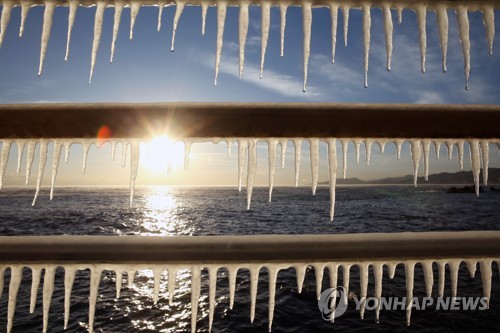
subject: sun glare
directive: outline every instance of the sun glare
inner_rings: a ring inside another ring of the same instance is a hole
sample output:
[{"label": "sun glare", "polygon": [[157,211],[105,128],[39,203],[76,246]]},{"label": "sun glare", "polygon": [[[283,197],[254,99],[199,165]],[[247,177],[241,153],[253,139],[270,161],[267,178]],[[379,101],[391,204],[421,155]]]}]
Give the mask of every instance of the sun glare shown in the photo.
[{"label": "sun glare", "polygon": [[177,143],[166,136],[159,136],[154,138],[148,143],[143,143],[141,146],[141,165],[145,165],[149,169],[156,172],[169,171],[169,169],[179,167],[183,165],[184,155],[184,149],[183,144],[179,142]]}]

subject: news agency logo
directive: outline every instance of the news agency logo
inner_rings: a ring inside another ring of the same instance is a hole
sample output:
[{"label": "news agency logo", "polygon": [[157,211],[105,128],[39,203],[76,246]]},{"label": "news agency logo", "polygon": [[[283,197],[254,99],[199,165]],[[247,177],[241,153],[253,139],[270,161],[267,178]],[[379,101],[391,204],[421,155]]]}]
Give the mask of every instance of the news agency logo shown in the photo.
[{"label": "news agency logo", "polygon": [[[423,310],[434,307],[435,310],[449,311],[466,310],[464,311],[488,310],[488,301],[487,297],[442,297],[435,299],[428,297],[419,298],[413,296],[408,302],[406,297],[382,297],[378,299],[375,297],[364,297],[360,298],[350,293],[349,297],[354,301],[357,312],[363,307],[368,311],[377,309],[393,311],[410,309],[415,310]],[[318,306],[324,320],[333,322],[335,318],[342,316],[346,312],[348,304],[344,287],[338,287],[336,288],[328,288],[322,292],[318,301]]]}]

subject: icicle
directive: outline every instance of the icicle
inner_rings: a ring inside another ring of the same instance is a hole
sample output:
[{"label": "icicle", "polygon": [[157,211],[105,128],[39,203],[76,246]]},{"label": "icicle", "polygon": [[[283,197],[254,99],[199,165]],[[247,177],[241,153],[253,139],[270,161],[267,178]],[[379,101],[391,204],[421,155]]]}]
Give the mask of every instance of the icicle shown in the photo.
[{"label": "icicle", "polygon": [[430,260],[426,260],[422,262],[422,266],[423,270],[425,283],[426,289],[426,297],[430,298],[432,295],[433,284],[434,280],[433,278],[432,261]]},{"label": "icicle", "polygon": [[38,175],[35,195],[32,204],[32,206],[34,206],[36,202],[40,189],[43,177],[47,156],[47,146],[48,144],[46,140],[41,140],[40,142],[39,159],[39,166]]},{"label": "icicle", "polygon": [[70,151],[71,142],[67,141],[64,142],[65,152],[65,156],[64,160],[66,164],[67,163],[69,159],[69,155]]},{"label": "icicle", "polygon": [[137,16],[140,10],[140,2],[132,0],[130,3],[130,26],[129,39],[133,39],[133,32]]},{"label": "icicle", "polygon": [[422,4],[418,4],[415,9],[417,16],[420,43],[421,63],[421,72],[425,74],[426,68],[426,46],[427,42],[426,29],[426,20],[427,10],[426,6]]},{"label": "icicle", "polygon": [[238,176],[238,190],[241,191],[242,186],[242,182],[244,170],[245,158],[245,154],[248,148],[248,140],[240,139],[238,141],[238,167],[239,171]]},{"label": "icicle", "polygon": [[361,302],[360,313],[360,317],[363,321],[364,317],[364,314],[365,310],[367,293],[368,283],[368,273],[369,265],[367,264],[359,264],[360,276],[360,292]]},{"label": "icicle", "polygon": [[371,7],[370,4],[364,3],[362,7],[363,15],[363,31],[364,53],[364,87],[367,88],[368,86],[368,74],[369,56],[370,42],[371,16],[370,11]]},{"label": "icicle", "polygon": [[379,149],[381,154],[384,154],[385,150],[385,146],[387,142],[388,141],[384,139],[380,141],[377,141],[378,146],[379,144]]},{"label": "icicle", "polygon": [[282,139],[280,140],[281,154],[281,169],[284,169],[285,167],[286,151],[288,140],[289,139]]},{"label": "icicle", "polygon": [[439,261],[437,262],[438,266],[438,296],[439,298],[443,298],[444,294],[445,276],[445,268],[446,262],[442,261]]},{"label": "icicle", "polygon": [[5,266],[0,266],[0,299],[3,293],[4,285],[4,276],[6,268]]},{"label": "icicle", "polygon": [[301,151],[302,141],[301,139],[294,139],[293,141],[295,149],[295,187],[298,187],[299,180],[300,166]]},{"label": "icicle", "polygon": [[95,310],[97,299],[98,292],[101,276],[101,269],[96,267],[92,267],[90,274],[90,284],[89,307],[89,332],[93,333],[94,320],[95,314]]},{"label": "icicle", "polygon": [[401,156],[401,152],[402,146],[404,142],[404,140],[395,140],[395,142],[397,153],[397,159],[400,160]]},{"label": "icicle", "polygon": [[9,0],[5,0],[2,5],[3,5],[0,24],[0,47],[1,47],[5,36],[7,27],[10,21],[12,8],[13,8],[14,2]]},{"label": "icicle", "polygon": [[470,41],[469,22],[467,8],[462,5],[458,5],[456,9],[457,18],[459,34],[461,43],[464,60],[465,84],[465,89],[468,90],[469,88],[470,61]]},{"label": "icicle", "polygon": [[387,266],[388,270],[388,274],[391,280],[392,279],[393,279],[395,275],[395,272],[397,265],[396,263],[388,263]]},{"label": "icicle", "polygon": [[276,165],[276,154],[278,141],[275,139],[269,139],[268,142],[268,151],[269,173],[269,202],[271,202],[272,198],[272,193],[274,185],[274,181]]},{"label": "icicle", "polygon": [[316,294],[317,300],[319,300],[321,295],[322,289],[322,284],[324,273],[324,265],[322,264],[315,264],[311,266],[313,266],[315,274]]},{"label": "icicle", "polygon": [[90,140],[84,140],[82,143],[83,154],[82,163],[82,174],[85,174],[86,170],[86,166],[89,149],[91,144]]},{"label": "icicle", "polygon": [[159,268],[155,268],[153,271],[154,280],[153,297],[153,303],[156,305],[158,301],[159,296],[159,292],[161,279],[161,269]]},{"label": "icicle", "polygon": [[25,24],[29,11],[32,5],[32,2],[30,1],[25,1],[21,2],[21,20],[19,33],[19,37],[22,37],[23,35]]},{"label": "icicle", "polygon": [[53,200],[54,188],[57,175],[60,156],[62,147],[62,143],[58,140],[55,140],[53,144],[53,151],[52,172],[51,187],[50,196],[50,200]]},{"label": "icicle", "polygon": [[344,264],[343,267],[343,282],[344,292],[345,292],[343,301],[345,305],[346,304],[348,303],[349,285],[350,275],[350,271],[351,265],[349,264]]},{"label": "icicle", "polygon": [[130,178],[130,206],[132,207],[135,188],[135,183],[137,175],[139,161],[140,159],[140,144],[138,141],[134,141],[131,145],[130,164],[131,171]]},{"label": "icicle", "polygon": [[227,141],[226,139],[227,149],[227,157],[229,158],[231,157],[231,153],[232,147],[233,139],[228,139]]},{"label": "icicle", "polygon": [[317,139],[311,139],[310,141],[309,139],[310,147],[310,161],[312,180],[312,191],[313,197],[316,193],[318,179],[319,159],[319,140]]},{"label": "icicle", "polygon": [[43,26],[41,40],[40,60],[39,67],[38,76],[41,76],[43,69],[43,65],[50,36],[53,17],[54,11],[57,4],[56,0],[48,0],[45,2],[45,6],[43,20]]},{"label": "icicle", "polygon": [[470,277],[473,278],[475,277],[476,268],[477,264],[477,261],[473,260],[465,260],[465,263],[468,270],[470,274]]},{"label": "icicle", "polygon": [[477,140],[471,140],[470,142],[469,140],[470,152],[470,157],[471,167],[473,172],[475,188],[476,195],[479,197],[480,175],[480,167],[479,146],[479,141]]},{"label": "icicle", "polygon": [[208,7],[208,3],[207,1],[203,1],[201,2],[202,16],[202,36],[206,35],[205,34],[206,26],[206,18]]},{"label": "icicle", "polygon": [[67,41],[66,46],[65,61],[68,61],[69,55],[71,38],[72,34],[72,30],[74,25],[77,10],[79,5],[79,1],[75,0],[69,0],[69,9],[68,22]]},{"label": "icicle", "polygon": [[104,14],[107,5],[107,1],[102,0],[97,1],[97,6],[95,15],[94,28],[94,34],[92,46],[91,66],[89,79],[89,83],[91,83],[93,75],[96,59],[102,33],[102,29]]},{"label": "icicle", "polygon": [[460,140],[457,142],[458,158],[460,170],[463,170],[463,166],[464,148],[464,140]]},{"label": "icicle", "polygon": [[440,155],[441,142],[439,141],[435,141],[433,142],[435,150],[436,160],[438,160]]},{"label": "icicle", "polygon": [[308,73],[308,65],[310,53],[311,34],[312,18],[312,3],[309,1],[303,1],[302,4],[303,28],[303,88],[303,92],[306,92],[307,79]]},{"label": "icicle", "polygon": [[368,139],[364,141],[366,153],[366,165],[369,166],[371,158],[371,150],[373,142],[373,140],[369,139]]},{"label": "icicle", "polygon": [[343,6],[342,4],[343,22],[343,28],[344,42],[344,46],[347,47],[348,33],[349,20],[349,16],[350,6],[349,6],[346,4],[344,4]]},{"label": "icicle", "polygon": [[328,149],[329,157],[328,155],[329,170],[329,174],[330,196],[330,221],[333,221],[335,205],[335,200],[336,194],[335,190],[336,186],[337,166],[336,145],[336,139],[328,139]]},{"label": "icicle", "polygon": [[391,11],[390,6],[387,2],[382,5],[383,14],[384,18],[384,26],[386,42],[386,49],[387,61],[386,65],[387,71],[391,71],[391,66],[393,47],[393,25]]},{"label": "icicle", "polygon": [[337,3],[332,1],[329,5],[330,9],[331,23],[331,29],[332,49],[332,63],[336,62],[335,61],[335,55],[337,39],[338,16],[338,11],[339,7]]},{"label": "icicle", "polygon": [[[335,289],[337,289],[338,271],[338,264],[330,264],[328,268],[329,269],[330,277],[330,288]],[[333,324],[335,317],[335,308],[337,307],[333,307],[332,312],[330,315],[331,321]],[[336,304],[337,292],[335,292],[334,294],[333,292],[333,297],[332,304]]]},{"label": "icicle", "polygon": [[233,309],[235,293],[236,285],[236,279],[238,271],[238,267],[228,267],[229,288],[230,293],[229,294],[230,297],[229,301],[229,305],[230,309]]},{"label": "icicle", "polygon": [[239,76],[241,80],[244,66],[245,48],[246,41],[248,32],[249,18],[249,4],[246,0],[240,3],[239,16]]},{"label": "icicle", "polygon": [[189,141],[185,140],[184,143],[185,147],[184,158],[184,170],[188,170],[189,164],[190,155],[191,145],[192,145],[191,141]]},{"label": "icicle", "polygon": [[481,149],[483,173],[483,181],[485,186],[487,186],[488,182],[488,178],[489,160],[489,142],[486,140],[482,140],[481,143]]},{"label": "icicle", "polygon": [[158,14],[157,27],[157,31],[160,32],[162,23],[162,18],[163,10],[166,4],[165,2],[161,1],[159,2],[158,3]]},{"label": "icicle", "polygon": [[180,18],[182,14],[185,4],[184,0],[177,0],[176,3],[176,10],[173,23],[172,41],[171,48],[171,52],[173,52],[174,51],[175,37],[178,24]]},{"label": "icicle", "polygon": [[247,183],[247,209],[250,209],[250,206],[253,188],[255,177],[257,166],[257,155],[256,148],[257,140],[253,139],[249,143],[248,156],[248,160]]},{"label": "icicle", "polygon": [[48,324],[48,319],[51,301],[54,289],[55,266],[50,266],[45,268],[43,288],[43,300],[42,304],[43,308],[43,333],[47,332]]},{"label": "icicle", "polygon": [[491,260],[486,259],[484,260],[479,261],[480,266],[481,276],[483,288],[483,296],[486,297],[487,308],[489,309],[489,304],[491,293],[491,281],[492,275]]},{"label": "icicle", "polygon": [[251,300],[250,319],[251,323],[253,323],[255,316],[255,311],[257,292],[258,283],[260,270],[261,266],[251,266],[250,268],[249,266],[250,274],[250,288]]},{"label": "icicle", "polygon": [[124,2],[120,0],[116,1],[115,2],[114,15],[113,34],[111,46],[111,54],[110,61],[112,64],[114,57],[116,41],[118,36],[121,19],[122,12],[124,7]]},{"label": "icicle", "polygon": [[383,270],[382,264],[378,263],[376,263],[373,267],[374,271],[375,287],[374,295],[377,300],[376,313],[376,323],[379,323],[380,309],[380,305],[382,292],[382,288]]},{"label": "icicle", "polygon": [[273,267],[274,266],[268,267],[270,266],[267,267],[269,274],[269,303],[268,316],[269,320],[268,327],[268,332],[272,332],[272,325],[274,314],[275,300],[276,288],[276,284],[277,276],[279,272],[279,268]]},{"label": "icicle", "polygon": [[198,311],[198,306],[200,294],[201,282],[200,271],[200,267],[196,266],[192,266],[191,271],[191,331],[192,333],[196,332],[197,315]]},{"label": "icicle", "polygon": [[280,56],[283,57],[284,55],[284,43],[285,37],[286,21],[286,17],[288,5],[288,3],[284,2],[280,2],[279,4],[281,20],[280,29]]},{"label": "icicle", "polygon": [[[24,149],[26,142],[25,140],[17,140],[16,143],[17,144],[18,156],[16,172],[19,173],[20,173],[21,167],[21,163]],[[1,184],[1,180],[0,182]]]},{"label": "icicle", "polygon": [[210,267],[208,268],[209,280],[209,333],[212,331],[212,327],[214,314],[215,304],[216,287],[217,281],[217,274],[218,268],[216,267]]},{"label": "icicle", "polygon": [[121,271],[116,270],[115,272],[116,276],[115,280],[116,290],[116,299],[119,299],[120,297],[120,296],[122,285],[123,272]]},{"label": "icicle", "polygon": [[406,300],[406,312],[407,326],[409,326],[411,321],[412,299],[413,299],[414,277],[414,268],[415,264],[416,263],[412,262],[405,263],[406,286],[407,291]]},{"label": "icicle", "polygon": [[349,141],[346,139],[342,139],[341,142],[342,146],[343,158],[343,178],[346,179],[347,167],[347,154]]},{"label": "icicle", "polygon": [[35,266],[31,266],[32,276],[31,292],[30,297],[30,313],[33,313],[35,309],[37,298],[38,289],[40,284],[41,274],[41,267]]},{"label": "icicle", "polygon": [[482,10],[483,14],[483,20],[485,27],[486,31],[486,35],[488,46],[488,50],[490,57],[493,53],[493,44],[495,33],[495,25],[494,10],[494,6],[492,5],[485,5]]},{"label": "icicle", "polygon": [[399,5],[397,7],[397,14],[398,20],[398,24],[402,24],[403,20],[403,16],[402,14],[403,10],[403,6]]},{"label": "icicle", "polygon": [[227,1],[219,1],[217,4],[217,42],[215,64],[215,77],[214,84],[217,85],[218,76],[220,65],[221,55],[223,44],[223,38],[225,21],[226,17],[227,7]]},{"label": "icicle", "polygon": [[9,289],[8,301],[7,320],[7,332],[10,333],[12,330],[14,316],[18,292],[22,278],[22,266],[17,265],[10,267],[11,271]]},{"label": "icicle", "polygon": [[27,162],[26,169],[26,173],[25,184],[27,185],[29,181],[29,178],[31,173],[31,169],[34,158],[37,141],[33,140],[29,140],[31,141],[28,141],[27,151],[27,155],[26,164]]},{"label": "icicle", "polygon": [[302,292],[305,275],[307,265],[295,265],[294,268],[296,272],[297,290],[299,294]]},{"label": "icicle", "polygon": [[442,71],[445,72],[447,71],[447,67],[446,62],[447,58],[448,40],[448,29],[449,25],[448,21],[447,6],[443,4],[438,4],[436,7],[436,14],[437,22],[439,33],[439,37],[442,54]]},{"label": "icicle", "polygon": [[451,290],[452,288],[451,294],[452,298],[456,298],[457,294],[458,272],[460,263],[460,260],[451,260],[449,263],[450,274],[451,280]]},{"label": "icicle", "polygon": [[174,267],[172,267],[168,269],[168,285],[169,301],[169,305],[171,305],[173,301],[173,299],[175,288],[177,272],[177,269]]},{"label": "icicle", "polygon": [[122,167],[125,167],[126,163],[127,152],[130,144],[127,142],[122,142]]},{"label": "icicle", "polygon": [[116,148],[117,142],[114,140],[112,140],[111,143],[111,160],[114,161],[115,159],[116,152]]},{"label": "icicle", "polygon": [[413,163],[413,175],[414,185],[416,188],[417,184],[418,174],[418,170],[421,158],[422,153],[421,150],[421,142],[418,140],[412,140],[411,143],[411,152]]},{"label": "icicle", "polygon": [[260,77],[262,80],[263,74],[264,62],[265,58],[265,54],[268,40],[270,25],[270,9],[271,3],[267,1],[261,2],[261,20],[262,18],[261,27],[261,52],[260,73]]},{"label": "icicle", "polygon": [[72,290],[76,272],[74,268],[65,266],[67,267],[64,267],[65,273],[64,286],[65,290],[64,295],[64,329],[67,329],[67,327],[69,320],[70,315],[71,297]]},{"label": "icicle", "polygon": [[356,164],[359,164],[360,148],[361,143],[362,141],[358,139],[356,139],[355,141],[354,139],[355,148],[356,160]]},{"label": "icicle", "polygon": [[2,189],[3,185],[3,180],[9,157],[12,143],[12,140],[3,140],[2,147],[2,149],[0,157],[0,189]]}]

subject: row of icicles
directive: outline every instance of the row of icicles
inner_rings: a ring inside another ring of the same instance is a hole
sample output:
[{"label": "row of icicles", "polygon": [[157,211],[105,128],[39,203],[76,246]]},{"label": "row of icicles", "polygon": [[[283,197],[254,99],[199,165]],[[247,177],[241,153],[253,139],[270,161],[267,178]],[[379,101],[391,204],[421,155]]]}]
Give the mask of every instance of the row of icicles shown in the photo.
[{"label": "row of icicles", "polygon": [[[458,272],[461,262],[465,263],[473,279],[479,262],[484,297],[488,306],[491,294],[492,262],[500,263],[498,259],[479,258],[475,259],[448,259],[392,262],[335,262],[307,264],[303,263],[283,264],[265,264],[193,265],[186,267],[171,265],[157,265],[150,267],[154,274],[153,303],[157,304],[161,286],[162,270],[168,271],[168,289],[169,304],[173,300],[178,270],[187,268],[191,269],[191,332],[196,332],[196,328],[202,279],[201,270],[207,267],[209,278],[209,332],[211,332],[215,306],[215,299],[218,271],[224,268],[228,270],[230,296],[229,309],[233,308],[236,285],[236,277],[239,269],[248,269],[250,274],[250,322],[254,321],[259,276],[261,269],[265,267],[269,274],[268,330],[271,331],[274,314],[276,282],[279,271],[292,267],[296,270],[297,292],[301,293],[307,267],[312,266],[315,271],[317,300],[320,298],[325,267],[329,272],[331,288],[337,288],[339,266],[342,267],[343,277],[344,299],[340,300],[347,304],[349,291],[350,271],[353,266],[359,266],[360,284],[360,299],[365,301],[368,296],[369,269],[372,268],[375,281],[374,296],[379,301],[375,313],[377,323],[379,319],[382,291],[383,267],[387,268],[389,277],[393,279],[397,264],[404,264],[406,279],[406,315],[407,325],[410,325],[414,284],[414,270],[419,262],[423,270],[426,289],[426,297],[431,297],[434,283],[433,262],[438,266],[438,298],[444,297],[445,275],[446,265],[450,269],[451,297],[457,297]],[[116,298],[120,297],[123,273],[127,272],[129,289],[133,286],[135,271],[146,268],[142,266],[96,264],[90,265],[68,265],[63,266],[65,271],[64,284],[64,324],[65,330],[69,322],[72,290],[77,270],[90,269],[89,324],[89,331],[93,332],[96,302],[101,278],[103,271],[114,271],[116,275]],[[23,267],[29,267],[32,272],[32,279],[30,307],[30,313],[34,312],[42,273],[44,269],[43,294],[43,333],[47,332],[49,311],[54,288],[55,272],[58,265],[19,265],[10,265],[10,278],[7,317],[7,333],[12,331],[17,295],[23,276]],[[3,289],[3,279],[7,265],[0,268],[0,294]],[[360,319],[364,319],[365,303],[361,302]]]},{"label": "row of icicles", "polygon": [[[337,173],[337,153],[336,140],[342,144],[343,166],[342,174],[345,180],[347,172],[347,154],[349,142],[354,144],[356,155],[356,162],[359,163],[360,147],[363,142],[366,152],[366,164],[369,165],[371,157],[371,148],[374,143],[378,144],[382,154],[388,142],[394,142],[397,148],[397,158],[400,159],[402,146],[405,141],[409,141],[413,167],[414,186],[417,186],[418,171],[421,160],[423,159],[425,181],[428,180],[430,150],[433,143],[437,160],[442,143],[448,148],[448,158],[452,159],[453,147],[457,147],[459,167],[462,171],[464,164],[464,145],[467,140],[455,139],[442,140],[424,139],[317,139],[309,139],[310,163],[312,179],[312,194],[315,195],[318,183],[319,165],[319,144],[321,140],[327,144],[330,194],[330,220],[334,220],[335,192]],[[291,139],[287,138],[277,139],[234,139],[226,139],[229,157],[233,141],[238,141],[238,187],[241,192],[244,175],[245,163],[247,167],[247,209],[250,209],[252,195],[257,167],[257,141],[267,141],[268,149],[269,175],[269,202],[271,202],[276,166],[278,143],[281,147],[281,167],[284,168],[287,142],[292,141],[295,147],[295,186],[299,186],[299,177],[303,139]],[[18,150],[17,172],[21,172],[21,162],[25,146],[27,146],[26,171],[26,184],[28,184],[37,144],[39,143],[39,152],[38,175],[36,185],[36,190],[32,205],[35,205],[40,189],[47,160],[49,140],[44,139],[36,140],[12,140],[4,139],[0,155],[0,190],[3,185],[3,180],[10,153],[11,147],[15,142]],[[483,169],[483,181],[486,186],[488,182],[489,154],[489,140],[473,140],[468,140],[470,155],[470,161],[477,197],[479,193],[481,164]],[[55,185],[62,148],[64,147],[65,156],[64,161],[68,161],[71,144],[83,144],[83,158],[82,173],[85,173],[87,157],[91,144],[102,145],[97,139],[83,139],[81,140],[53,140],[53,147],[50,200],[53,199]],[[131,171],[130,178],[130,205],[132,205],[136,180],[140,157],[140,139],[114,139],[110,141],[112,149],[111,160],[115,160],[115,151],[118,143],[122,144],[122,165],[125,166],[128,150],[130,150],[129,158]],[[185,147],[185,155],[184,168],[188,169],[191,145],[200,140],[183,140]],[[494,141],[497,145],[500,150],[500,143]],[[220,142],[216,138],[213,143]],[[163,152],[154,152],[160,154]]]},{"label": "row of icicles", "polygon": [[[368,73],[371,20],[371,8],[380,6],[383,12],[384,28],[386,40],[387,70],[391,70],[391,63],[393,47],[393,25],[391,8],[397,9],[398,23],[402,23],[402,10],[408,8],[416,11],[420,38],[421,70],[424,74],[426,67],[426,48],[427,40],[426,33],[427,23],[426,18],[428,10],[435,10],[442,54],[442,71],[447,72],[446,61],[448,45],[448,30],[449,26],[447,9],[451,8],[456,11],[459,35],[463,52],[466,89],[468,89],[470,66],[470,39],[468,11],[473,10],[463,3],[453,4],[448,1],[433,1],[432,9],[428,9],[426,3],[415,3],[413,7],[409,8],[402,3],[394,2],[383,2],[377,5],[370,1],[362,2],[361,9],[363,13],[362,23],[364,50],[364,86],[368,87]],[[123,9],[126,5],[130,5],[130,39],[133,39],[133,31],[136,19],[142,5],[141,1],[133,0],[129,3],[124,0],[95,0],[96,7],[89,82],[92,78],[101,36],[105,9],[109,6],[115,9],[110,61],[112,63]],[[38,76],[42,74],[43,65],[51,32],[52,21],[55,8],[59,5],[69,6],[67,41],[65,60],[68,60],[70,40],[77,10],[80,4],[78,0],[69,0],[63,3],[55,0],[45,0]],[[332,0],[329,4],[332,25],[331,30],[332,64],[335,57],[338,12],[341,8],[344,18],[344,42],[347,47],[349,11],[357,5],[349,0],[339,1]],[[312,13],[312,1],[303,1],[301,5],[303,17],[303,41],[304,93],[306,90],[311,39]],[[239,4],[239,75],[242,76],[244,63],[245,47],[249,23],[249,11],[250,1],[242,0]],[[215,85],[217,83],[223,43],[224,27],[228,1],[221,0],[217,2],[217,35],[215,65]],[[270,16],[271,2],[262,0],[260,5],[262,13],[261,26],[261,48],[260,77],[262,78],[266,50],[270,28]],[[492,54],[495,30],[494,17],[494,4],[490,2],[480,7],[483,16],[489,53]],[[19,1],[3,0],[0,31],[0,47],[4,38],[6,29],[9,22],[12,9]],[[176,9],[173,21],[171,49],[173,51],[177,27],[184,8],[188,3],[183,0],[175,0]],[[287,9],[290,4],[286,1],[278,1],[281,14],[281,56],[283,56]],[[21,26],[18,36],[22,36],[29,10],[33,4],[31,1],[20,1],[21,11]],[[206,0],[201,0],[202,18],[202,34],[204,34],[207,10],[210,2]],[[158,29],[160,31],[163,8],[172,4],[165,1],[160,1],[156,4],[159,8],[158,19]]]}]

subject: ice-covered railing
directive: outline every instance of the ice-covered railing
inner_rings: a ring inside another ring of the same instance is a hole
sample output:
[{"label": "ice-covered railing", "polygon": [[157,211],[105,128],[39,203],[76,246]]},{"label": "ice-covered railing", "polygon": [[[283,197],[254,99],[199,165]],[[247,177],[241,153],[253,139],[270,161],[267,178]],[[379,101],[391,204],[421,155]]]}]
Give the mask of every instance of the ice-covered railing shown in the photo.
[{"label": "ice-covered railing", "polygon": [[1,0],[3,6],[0,29],[0,47],[4,38],[13,6],[21,6],[21,25],[18,35],[22,36],[29,10],[32,6],[45,5],[41,42],[39,71],[37,75],[41,75],[50,36],[54,11],[57,6],[69,6],[67,44],[65,59],[69,59],[70,41],[78,6],[96,6],[89,81],[92,77],[101,37],[105,9],[113,6],[115,11],[111,49],[111,63],[113,59],[123,8],[130,7],[130,38],[133,39],[133,31],[136,18],[142,6],[157,6],[159,10],[158,15],[158,30],[160,30],[163,10],[166,6],[176,5],[173,26],[171,48],[173,52],[176,30],[185,5],[196,5],[201,7],[202,21],[202,34],[204,34],[206,13],[209,6],[217,6],[217,33],[215,67],[215,85],[217,81],[222,50],[227,6],[239,6],[239,76],[243,74],[246,41],[249,23],[249,6],[258,4],[261,8],[261,49],[260,76],[262,77],[266,50],[271,22],[270,15],[271,6],[278,6],[281,13],[281,55],[284,56],[284,45],[286,22],[286,14],[288,6],[301,6],[303,17],[303,40],[304,92],[306,88],[310,50],[311,31],[313,16],[312,7],[327,7],[330,11],[332,25],[331,30],[332,62],[334,62],[337,37],[337,17],[340,8],[344,16],[344,25],[343,30],[344,42],[347,46],[349,15],[350,9],[359,9],[363,11],[362,23],[364,50],[364,86],[368,87],[368,74],[372,8],[381,8],[383,12],[384,30],[386,38],[387,70],[391,70],[391,62],[393,46],[393,29],[392,10],[397,10],[398,23],[402,23],[402,10],[412,10],[416,13],[420,37],[421,69],[424,74],[426,67],[426,47],[427,11],[435,11],[442,53],[442,70],[446,73],[446,58],[448,46],[448,10],[454,10],[457,17],[459,36],[461,42],[464,61],[465,88],[468,89],[470,66],[469,12],[478,11],[482,12],[486,33],[488,52],[492,55],[495,30],[494,17],[494,10],[500,6],[497,0],[456,0],[438,0],[418,1],[398,0],[394,1],[376,0],[367,1],[363,0],[306,0],[302,1],[292,0],[269,1],[265,0],[223,0],[213,1],[207,0],[173,1],[133,0],[94,0],[88,1],[70,0],[66,1],[50,0]]},{"label": "ice-covered railing", "polygon": [[[8,105],[0,106],[0,136],[3,140],[0,161],[0,189],[12,146],[17,144],[18,158],[17,172],[21,170],[21,159],[24,149],[27,149],[26,184],[29,178],[37,144],[39,148],[38,174],[33,206],[37,199],[48,158],[48,144],[53,143],[51,188],[50,195],[52,200],[62,149],[67,162],[71,144],[80,143],[84,146],[82,172],[85,173],[87,155],[91,144],[101,145],[108,140],[112,147],[111,159],[115,159],[115,148],[121,142],[123,166],[128,155],[130,167],[131,205],[133,198],[135,184],[140,157],[140,142],[156,135],[167,134],[173,139],[183,141],[185,146],[185,169],[189,164],[190,149],[193,143],[210,141],[215,142],[226,141],[230,152],[233,141],[238,143],[238,186],[241,191],[246,163],[247,205],[250,209],[257,165],[257,142],[266,141],[268,148],[269,178],[269,201],[271,201],[277,158],[277,146],[281,146],[281,160],[283,169],[287,143],[291,140],[295,147],[295,185],[297,187],[303,140],[309,142],[312,194],[316,192],[319,170],[319,142],[325,142],[328,147],[328,160],[330,195],[330,220],[334,217],[336,179],[338,170],[337,141],[342,145],[342,176],[346,178],[347,168],[346,158],[349,144],[354,145],[357,163],[359,163],[360,145],[365,145],[366,163],[370,163],[372,145],[377,145],[383,154],[386,143],[392,142],[396,145],[398,159],[404,142],[410,142],[415,187],[422,158],[427,181],[432,146],[438,159],[441,145],[446,145],[450,160],[455,145],[460,169],[464,167],[464,148],[468,143],[469,157],[476,194],[479,195],[481,166],[483,170],[483,181],[487,185],[490,148],[490,144],[500,145],[500,135],[496,127],[500,120],[500,106],[372,105],[310,104],[211,104],[160,103],[156,104],[84,104]],[[107,134],[103,137],[95,137],[104,127]],[[167,152],[154,152],[161,155]]]},{"label": "ice-covered railing", "polygon": [[[431,297],[434,283],[434,266],[438,268],[438,280],[437,297],[444,297],[446,265],[449,269],[452,298],[457,296],[458,273],[460,265],[464,263],[473,278],[479,263],[484,296],[488,305],[491,293],[492,262],[500,263],[500,232],[488,231],[484,232],[447,232],[386,234],[233,236],[183,237],[116,237],[94,236],[36,237],[0,237],[0,290],[3,290],[3,276],[6,269],[10,267],[10,276],[7,317],[7,332],[11,332],[14,319],[17,295],[23,275],[23,267],[29,267],[32,273],[31,305],[30,312],[34,311],[43,269],[43,332],[47,331],[51,299],[53,294],[56,268],[61,267],[65,270],[64,285],[64,323],[66,327],[70,319],[71,294],[76,271],[90,269],[89,317],[88,322],[89,332],[93,331],[95,310],[100,282],[103,271],[114,271],[116,275],[116,297],[120,297],[123,273],[127,273],[129,288],[133,283],[135,272],[141,269],[152,269],[154,278],[153,303],[158,301],[163,270],[168,272],[168,298],[172,301],[176,285],[177,270],[191,269],[191,331],[195,333],[198,314],[198,306],[202,282],[201,269],[208,268],[209,298],[209,332],[213,321],[217,280],[217,272],[221,269],[228,269],[230,305],[232,309],[236,288],[236,276],[239,269],[250,270],[250,321],[254,321],[259,275],[264,267],[268,272],[269,290],[268,327],[271,332],[274,313],[276,286],[276,281],[279,271],[292,268],[296,271],[298,293],[301,292],[307,266],[312,266],[315,270],[317,298],[321,294],[324,271],[328,270],[331,288],[337,287],[339,267],[342,269],[346,297],[350,286],[350,269],[358,265],[360,280],[360,299],[365,300],[368,296],[369,271],[372,267],[375,281],[374,297],[379,300],[382,296],[383,271],[385,266],[390,278],[394,277],[396,266],[403,264],[406,276],[406,318],[409,326],[411,316],[415,269],[423,269],[427,297]],[[363,301],[359,312],[363,319],[365,305]],[[378,322],[380,310],[378,305],[375,311]]]}]

